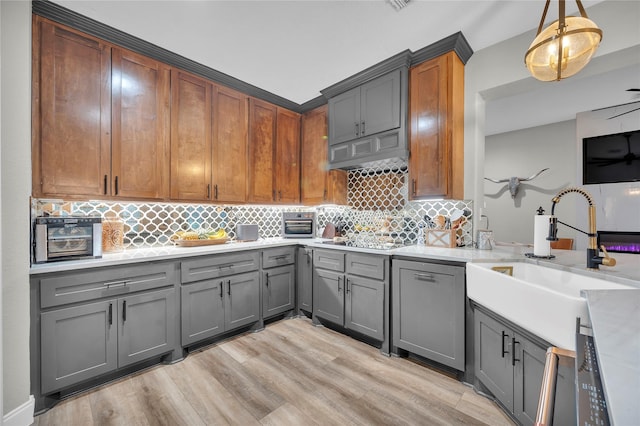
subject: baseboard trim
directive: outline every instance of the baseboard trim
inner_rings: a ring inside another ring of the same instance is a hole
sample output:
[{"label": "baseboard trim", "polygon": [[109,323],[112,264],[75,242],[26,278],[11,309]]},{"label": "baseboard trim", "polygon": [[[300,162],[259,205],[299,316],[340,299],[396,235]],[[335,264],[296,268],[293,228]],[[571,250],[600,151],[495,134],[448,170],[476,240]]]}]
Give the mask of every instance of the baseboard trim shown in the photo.
[{"label": "baseboard trim", "polygon": [[28,426],[34,423],[34,416],[35,400],[33,395],[30,395],[28,400],[20,406],[8,413],[3,417],[2,424],[4,426]]}]

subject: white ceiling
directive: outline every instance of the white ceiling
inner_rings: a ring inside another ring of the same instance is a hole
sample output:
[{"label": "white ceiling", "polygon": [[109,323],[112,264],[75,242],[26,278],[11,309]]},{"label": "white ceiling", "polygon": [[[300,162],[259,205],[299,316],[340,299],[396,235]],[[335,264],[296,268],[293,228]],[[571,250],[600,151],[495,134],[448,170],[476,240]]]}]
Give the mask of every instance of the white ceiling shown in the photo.
[{"label": "white ceiling", "polygon": [[[474,52],[538,27],[544,0],[514,0],[508,1],[486,0],[411,0],[408,6],[398,11],[387,0],[289,1],[256,0],[252,1],[203,1],[175,0],[153,1],[53,0],[58,4],[246,82],[300,104],[319,96],[321,90],[404,50],[417,50],[461,30]],[[507,96],[498,100],[496,114],[504,119],[503,114],[513,112],[512,103],[518,101]],[[490,126],[493,105],[487,112],[489,134],[505,129]],[[575,109],[574,113],[586,110],[580,106],[567,106],[566,101],[561,110]],[[577,8],[574,2],[567,2],[567,13],[575,13]],[[586,8],[603,0],[583,0]],[[531,122],[524,122],[520,128],[530,127]],[[557,16],[557,11],[549,11],[549,17]],[[634,79],[635,75],[625,75],[624,79]]]}]

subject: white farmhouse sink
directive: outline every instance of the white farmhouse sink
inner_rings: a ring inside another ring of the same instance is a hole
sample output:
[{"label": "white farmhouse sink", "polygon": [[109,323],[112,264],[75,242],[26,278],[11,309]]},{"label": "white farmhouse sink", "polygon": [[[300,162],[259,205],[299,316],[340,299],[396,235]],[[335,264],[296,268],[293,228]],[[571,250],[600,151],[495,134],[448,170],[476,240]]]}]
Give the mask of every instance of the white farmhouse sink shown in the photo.
[{"label": "white farmhouse sink", "polygon": [[[581,317],[583,325],[589,323],[586,300],[579,295],[582,289],[611,289],[631,287],[597,278],[529,263],[517,262],[502,262],[500,263],[467,263],[467,294],[470,299],[522,327],[558,347],[575,350],[576,317]],[[512,267],[512,276],[493,270],[494,267],[499,268]]]}]

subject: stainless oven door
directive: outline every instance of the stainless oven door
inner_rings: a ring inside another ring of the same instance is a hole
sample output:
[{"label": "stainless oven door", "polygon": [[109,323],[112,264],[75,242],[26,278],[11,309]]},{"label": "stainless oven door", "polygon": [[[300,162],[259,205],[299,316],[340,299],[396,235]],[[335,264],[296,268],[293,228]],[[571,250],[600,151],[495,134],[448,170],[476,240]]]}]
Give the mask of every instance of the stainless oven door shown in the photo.
[{"label": "stainless oven door", "polygon": [[313,219],[295,218],[297,219],[283,219],[283,237],[288,238],[310,238],[314,236],[314,223]]}]

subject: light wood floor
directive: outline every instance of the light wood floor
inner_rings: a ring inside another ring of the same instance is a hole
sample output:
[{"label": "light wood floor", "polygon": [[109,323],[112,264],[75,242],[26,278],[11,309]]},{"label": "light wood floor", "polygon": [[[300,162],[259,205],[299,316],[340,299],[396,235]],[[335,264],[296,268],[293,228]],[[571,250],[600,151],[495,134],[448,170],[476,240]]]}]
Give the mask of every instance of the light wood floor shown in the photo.
[{"label": "light wood floor", "polygon": [[35,419],[36,425],[235,425],[508,425],[513,424],[493,402],[477,394],[470,388],[449,377],[406,359],[384,356],[375,348],[323,327],[314,327],[308,319],[298,318],[274,322],[261,332],[241,335],[193,353],[181,362],[171,365],[161,365],[66,400]]}]

